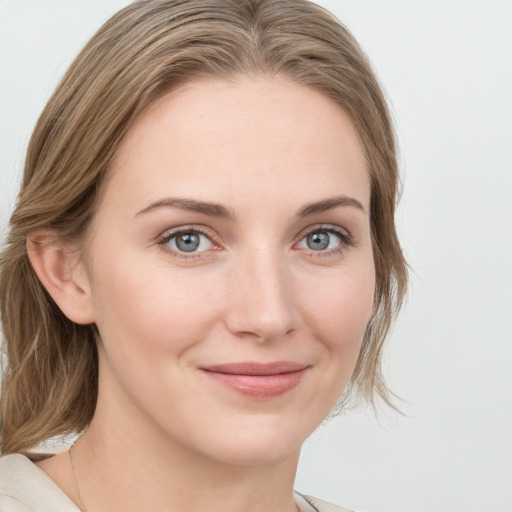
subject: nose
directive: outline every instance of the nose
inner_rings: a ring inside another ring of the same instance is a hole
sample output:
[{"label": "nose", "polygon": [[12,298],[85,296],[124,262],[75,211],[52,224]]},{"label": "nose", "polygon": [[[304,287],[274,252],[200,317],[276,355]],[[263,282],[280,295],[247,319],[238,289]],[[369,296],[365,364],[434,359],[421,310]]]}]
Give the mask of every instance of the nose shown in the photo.
[{"label": "nose", "polygon": [[261,342],[271,341],[293,333],[297,328],[299,316],[296,308],[291,271],[288,267],[285,260],[275,250],[259,251],[241,260],[231,274],[230,286],[227,312],[225,316],[226,325],[229,331],[239,337],[246,338],[252,338]]}]

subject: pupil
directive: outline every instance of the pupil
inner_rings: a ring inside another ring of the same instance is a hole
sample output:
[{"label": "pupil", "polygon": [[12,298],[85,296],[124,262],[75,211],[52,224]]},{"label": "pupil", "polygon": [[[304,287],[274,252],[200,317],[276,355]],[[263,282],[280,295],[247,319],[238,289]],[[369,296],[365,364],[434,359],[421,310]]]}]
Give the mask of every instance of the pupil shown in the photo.
[{"label": "pupil", "polygon": [[326,248],[329,244],[329,235],[324,232],[316,232],[308,235],[307,240],[307,244],[310,249],[317,250],[322,250]]},{"label": "pupil", "polygon": [[188,233],[186,234],[182,234],[177,237],[176,242],[177,247],[182,251],[187,252],[192,252],[198,248],[200,240],[198,235],[194,233]]}]

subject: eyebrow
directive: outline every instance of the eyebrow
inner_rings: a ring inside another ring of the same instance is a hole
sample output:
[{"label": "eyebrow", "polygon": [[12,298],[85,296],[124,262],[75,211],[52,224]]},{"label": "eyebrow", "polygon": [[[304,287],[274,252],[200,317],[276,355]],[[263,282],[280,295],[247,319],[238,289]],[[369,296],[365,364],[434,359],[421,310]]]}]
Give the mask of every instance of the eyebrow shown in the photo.
[{"label": "eyebrow", "polygon": [[353,207],[365,213],[365,209],[361,203],[354,198],[346,196],[337,196],[335,197],[326,199],[318,202],[314,202],[306,205],[298,212],[297,216],[304,217],[328,211],[340,206],[344,206]]},{"label": "eyebrow", "polygon": [[[210,216],[229,219],[234,219],[235,215],[233,211],[220,204],[216,203],[185,198],[173,198],[169,197],[154,202],[136,214],[136,216],[144,214],[159,208],[177,208],[182,210],[194,212]],[[365,212],[363,205],[356,199],[346,196],[337,196],[308,204],[299,210],[296,216],[301,218],[328,211],[340,206],[353,207]]]},{"label": "eyebrow", "polygon": [[179,198],[166,198],[152,203],[147,207],[136,214],[136,216],[147,213],[155,209],[165,207],[171,207],[207,215],[221,218],[234,219],[235,215],[232,211],[222,205],[215,203],[203,201],[198,201],[193,199]]}]

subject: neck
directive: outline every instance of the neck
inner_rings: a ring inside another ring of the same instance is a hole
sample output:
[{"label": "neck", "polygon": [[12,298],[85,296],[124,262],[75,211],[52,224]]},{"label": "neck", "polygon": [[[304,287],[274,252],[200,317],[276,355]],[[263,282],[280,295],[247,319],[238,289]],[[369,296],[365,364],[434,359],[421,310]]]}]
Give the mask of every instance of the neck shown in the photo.
[{"label": "neck", "polygon": [[144,510],[181,512],[193,510],[197,512],[256,512],[274,510],[297,512],[293,497],[293,486],[299,455],[298,451],[279,461],[270,463],[232,463],[216,460],[168,438],[164,432],[149,428],[141,421],[131,417],[129,422],[121,418],[117,421],[98,404],[95,417],[88,430],[73,447],[73,459],[83,505],[88,511],[103,512],[118,510],[128,512]]}]

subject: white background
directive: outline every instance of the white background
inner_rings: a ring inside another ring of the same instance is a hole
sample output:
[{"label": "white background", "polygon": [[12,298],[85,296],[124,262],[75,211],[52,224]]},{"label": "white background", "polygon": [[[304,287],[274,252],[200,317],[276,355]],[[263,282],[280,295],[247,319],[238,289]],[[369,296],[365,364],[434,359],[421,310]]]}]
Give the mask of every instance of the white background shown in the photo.
[{"label": "white background", "polygon": [[[306,444],[297,479],[297,489],[364,512],[512,512],[512,196],[512,2],[508,0],[325,0],[318,2],[330,9],[349,27],[370,56],[389,96],[399,135],[405,190],[398,216],[401,237],[414,272],[408,303],[389,342],[386,358],[386,372],[393,389],[408,402],[401,405],[406,417],[383,411],[379,424],[370,411],[363,410],[347,413],[320,430]],[[32,127],[49,94],[77,51],[108,16],[128,2],[121,0],[0,0],[0,228],[3,233],[14,201],[25,150]]]}]

